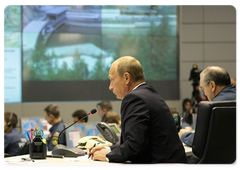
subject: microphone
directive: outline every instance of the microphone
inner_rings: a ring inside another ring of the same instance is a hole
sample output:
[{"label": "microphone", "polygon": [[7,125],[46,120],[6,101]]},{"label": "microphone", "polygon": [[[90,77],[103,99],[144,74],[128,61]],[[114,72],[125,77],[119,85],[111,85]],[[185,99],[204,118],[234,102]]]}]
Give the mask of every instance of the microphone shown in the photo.
[{"label": "microphone", "polygon": [[196,104],[191,108],[194,109],[192,108],[197,108],[199,104],[198,103]]},{"label": "microphone", "polygon": [[57,155],[71,157],[84,156],[85,154],[85,152],[79,148],[70,148],[64,145],[60,144],[60,138],[62,133],[75,124],[80,121],[87,117],[89,115],[95,114],[97,111],[96,109],[92,109],[88,114],[77,121],[76,121],[67,127],[62,130],[59,135],[58,140],[58,144],[54,147],[52,151],[52,155]]},{"label": "microphone", "polygon": [[62,133],[75,124],[80,121],[84,119],[89,115],[95,114],[97,111],[96,109],[92,109],[88,114],[77,121],[76,121],[67,127],[62,130],[59,135],[58,140],[58,144],[60,144],[60,137]]}]

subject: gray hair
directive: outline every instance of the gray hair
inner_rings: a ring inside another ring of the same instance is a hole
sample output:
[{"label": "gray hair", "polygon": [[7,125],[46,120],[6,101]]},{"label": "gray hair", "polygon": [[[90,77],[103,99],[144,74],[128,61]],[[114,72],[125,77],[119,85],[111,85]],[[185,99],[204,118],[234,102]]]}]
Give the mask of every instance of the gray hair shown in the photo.
[{"label": "gray hair", "polygon": [[230,77],[228,73],[224,68],[217,66],[209,66],[203,70],[200,74],[200,77],[203,78],[203,81],[205,85],[209,84],[212,81],[214,81],[217,86],[229,86],[227,85],[231,84]]}]

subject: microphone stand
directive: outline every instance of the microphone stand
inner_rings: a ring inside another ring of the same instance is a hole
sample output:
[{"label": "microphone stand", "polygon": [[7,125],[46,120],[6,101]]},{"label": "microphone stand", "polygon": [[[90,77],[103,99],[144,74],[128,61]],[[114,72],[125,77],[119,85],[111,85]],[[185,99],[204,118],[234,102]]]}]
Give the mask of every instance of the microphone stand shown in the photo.
[{"label": "microphone stand", "polygon": [[87,114],[87,115],[77,121],[76,121],[68,126],[69,127],[64,128],[60,133],[58,139],[58,144],[60,144],[60,137],[62,133],[75,124],[80,121],[86,118],[90,113]]},{"label": "microphone stand", "polygon": [[60,137],[62,133],[70,127],[77,123],[78,122],[86,118],[87,116],[88,118],[88,115],[96,113],[97,110],[96,109],[92,109],[90,112],[89,114],[88,112],[88,114],[77,121],[76,121],[68,126],[69,127],[64,128],[60,133],[58,139],[58,144],[60,144]]},{"label": "microphone stand", "polygon": [[59,155],[58,154],[59,150],[60,150],[64,153],[60,153],[60,155],[63,154],[66,156],[65,154],[69,151],[77,152],[76,151],[76,149],[78,149],[79,152],[77,153],[81,154],[77,156],[80,156],[84,154],[85,156],[85,153],[80,149],[79,148],[70,148],[62,144],[60,144],[60,138],[62,133],[67,130],[67,129],[75,124],[80,121],[87,117],[89,114],[93,114],[97,112],[97,110],[96,109],[92,109],[88,114],[77,121],[76,121],[65,128],[60,132],[58,139],[58,144],[53,148],[52,153],[53,154]]}]

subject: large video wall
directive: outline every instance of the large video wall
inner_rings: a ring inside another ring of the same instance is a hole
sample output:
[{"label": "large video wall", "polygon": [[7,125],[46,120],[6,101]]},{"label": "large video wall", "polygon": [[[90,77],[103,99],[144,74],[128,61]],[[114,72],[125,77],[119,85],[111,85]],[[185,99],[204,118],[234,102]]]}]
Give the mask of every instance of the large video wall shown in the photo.
[{"label": "large video wall", "polygon": [[85,6],[73,6],[35,5],[33,6],[9,6],[5,8],[4,19],[5,23],[4,28],[5,45],[4,62],[4,76],[5,80],[4,89],[4,103],[47,101],[71,101],[94,100],[112,100],[116,99],[112,92],[108,90],[109,83],[108,76],[108,72],[112,62],[119,57],[127,55],[136,57],[142,64],[147,82],[153,85],[164,99],[169,100],[179,98],[178,63],[178,41],[177,6],[128,6],[124,5],[120,6],[97,6],[93,5]]}]

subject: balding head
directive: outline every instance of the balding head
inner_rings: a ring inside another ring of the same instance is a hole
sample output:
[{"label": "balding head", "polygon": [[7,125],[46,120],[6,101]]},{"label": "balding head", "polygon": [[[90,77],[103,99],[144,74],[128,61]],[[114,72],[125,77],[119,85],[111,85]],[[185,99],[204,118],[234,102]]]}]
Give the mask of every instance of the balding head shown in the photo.
[{"label": "balding head", "polygon": [[215,82],[217,86],[227,86],[231,84],[230,77],[228,73],[224,68],[217,66],[210,66],[206,68],[201,72],[200,76],[203,81],[205,85],[209,83],[210,81],[214,81]]}]

